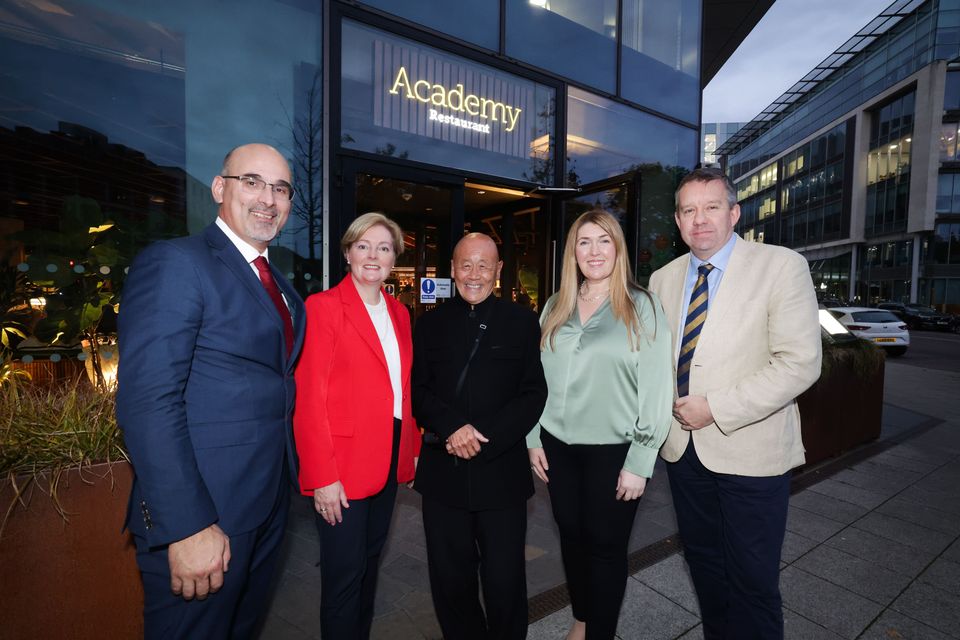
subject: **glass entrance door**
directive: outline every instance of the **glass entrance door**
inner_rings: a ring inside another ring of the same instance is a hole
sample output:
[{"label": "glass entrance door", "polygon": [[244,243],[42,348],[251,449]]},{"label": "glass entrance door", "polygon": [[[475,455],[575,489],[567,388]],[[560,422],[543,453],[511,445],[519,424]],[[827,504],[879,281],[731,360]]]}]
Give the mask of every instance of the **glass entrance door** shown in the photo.
[{"label": "glass entrance door", "polygon": [[[451,278],[450,266],[454,245],[467,232],[483,232],[496,242],[504,266],[494,294],[539,310],[548,295],[546,233],[550,200],[518,189],[492,183],[466,181],[462,178],[383,163],[345,157],[338,199],[334,199],[330,221],[330,247],[336,247],[346,228],[359,215],[372,211],[384,213],[403,228],[405,249],[387,283],[387,290],[410,309],[414,320],[445,299],[422,303],[420,290],[422,278]],[[331,287],[346,273],[346,265],[338,249],[331,249]],[[451,281],[451,295],[457,294]]]}]

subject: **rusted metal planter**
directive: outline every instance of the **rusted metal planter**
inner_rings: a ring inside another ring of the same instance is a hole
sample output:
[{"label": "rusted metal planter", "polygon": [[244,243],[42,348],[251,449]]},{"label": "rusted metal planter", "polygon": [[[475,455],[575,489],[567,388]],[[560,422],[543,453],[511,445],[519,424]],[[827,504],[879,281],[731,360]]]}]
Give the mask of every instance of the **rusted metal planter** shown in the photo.
[{"label": "rusted metal planter", "polygon": [[[7,520],[0,542],[0,637],[14,639],[53,638],[142,638],[143,595],[131,534],[122,530],[133,475],[129,463],[117,462],[63,471],[56,488],[59,504],[68,517],[68,522],[58,512],[54,501],[42,489],[48,481],[44,478],[25,492],[26,505],[15,504]],[[15,500],[15,492],[8,479],[0,482],[0,504],[5,511]]]},{"label": "rusted metal planter", "polygon": [[802,429],[802,437],[806,452],[806,468],[880,437],[883,399],[884,373],[884,362],[881,358],[878,365],[867,373],[856,371],[851,360],[842,360],[834,363],[826,374],[798,398]]}]

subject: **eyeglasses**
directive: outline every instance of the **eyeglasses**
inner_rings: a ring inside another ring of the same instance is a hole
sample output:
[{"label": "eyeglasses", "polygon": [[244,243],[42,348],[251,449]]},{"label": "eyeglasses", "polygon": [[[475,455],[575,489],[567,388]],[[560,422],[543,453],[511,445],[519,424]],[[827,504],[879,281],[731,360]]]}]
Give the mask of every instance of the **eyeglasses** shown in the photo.
[{"label": "eyeglasses", "polygon": [[250,175],[222,175],[221,178],[238,180],[244,192],[250,194],[258,194],[262,192],[266,186],[270,185],[272,193],[277,200],[292,200],[294,195],[294,188],[290,185],[284,182],[278,183],[269,183],[256,176]]}]

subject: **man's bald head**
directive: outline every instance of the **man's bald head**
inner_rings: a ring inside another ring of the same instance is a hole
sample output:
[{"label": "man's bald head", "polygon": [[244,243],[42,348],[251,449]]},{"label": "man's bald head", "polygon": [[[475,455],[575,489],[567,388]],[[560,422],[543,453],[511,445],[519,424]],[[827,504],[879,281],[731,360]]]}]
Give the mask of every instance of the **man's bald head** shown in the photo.
[{"label": "man's bald head", "polygon": [[500,274],[502,264],[500,260],[496,243],[486,234],[474,232],[466,235],[455,246],[451,263],[451,269],[459,294],[464,300],[473,305],[483,302],[492,293]]}]

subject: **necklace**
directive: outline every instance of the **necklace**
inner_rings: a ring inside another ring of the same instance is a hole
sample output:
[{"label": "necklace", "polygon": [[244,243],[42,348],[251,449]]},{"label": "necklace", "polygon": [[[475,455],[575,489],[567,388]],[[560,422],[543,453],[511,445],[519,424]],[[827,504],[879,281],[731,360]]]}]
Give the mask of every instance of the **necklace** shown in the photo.
[{"label": "necklace", "polygon": [[606,290],[596,295],[592,296],[585,296],[586,286],[586,281],[579,287],[578,298],[585,303],[590,303],[597,302],[605,298],[609,293],[609,288]]}]

